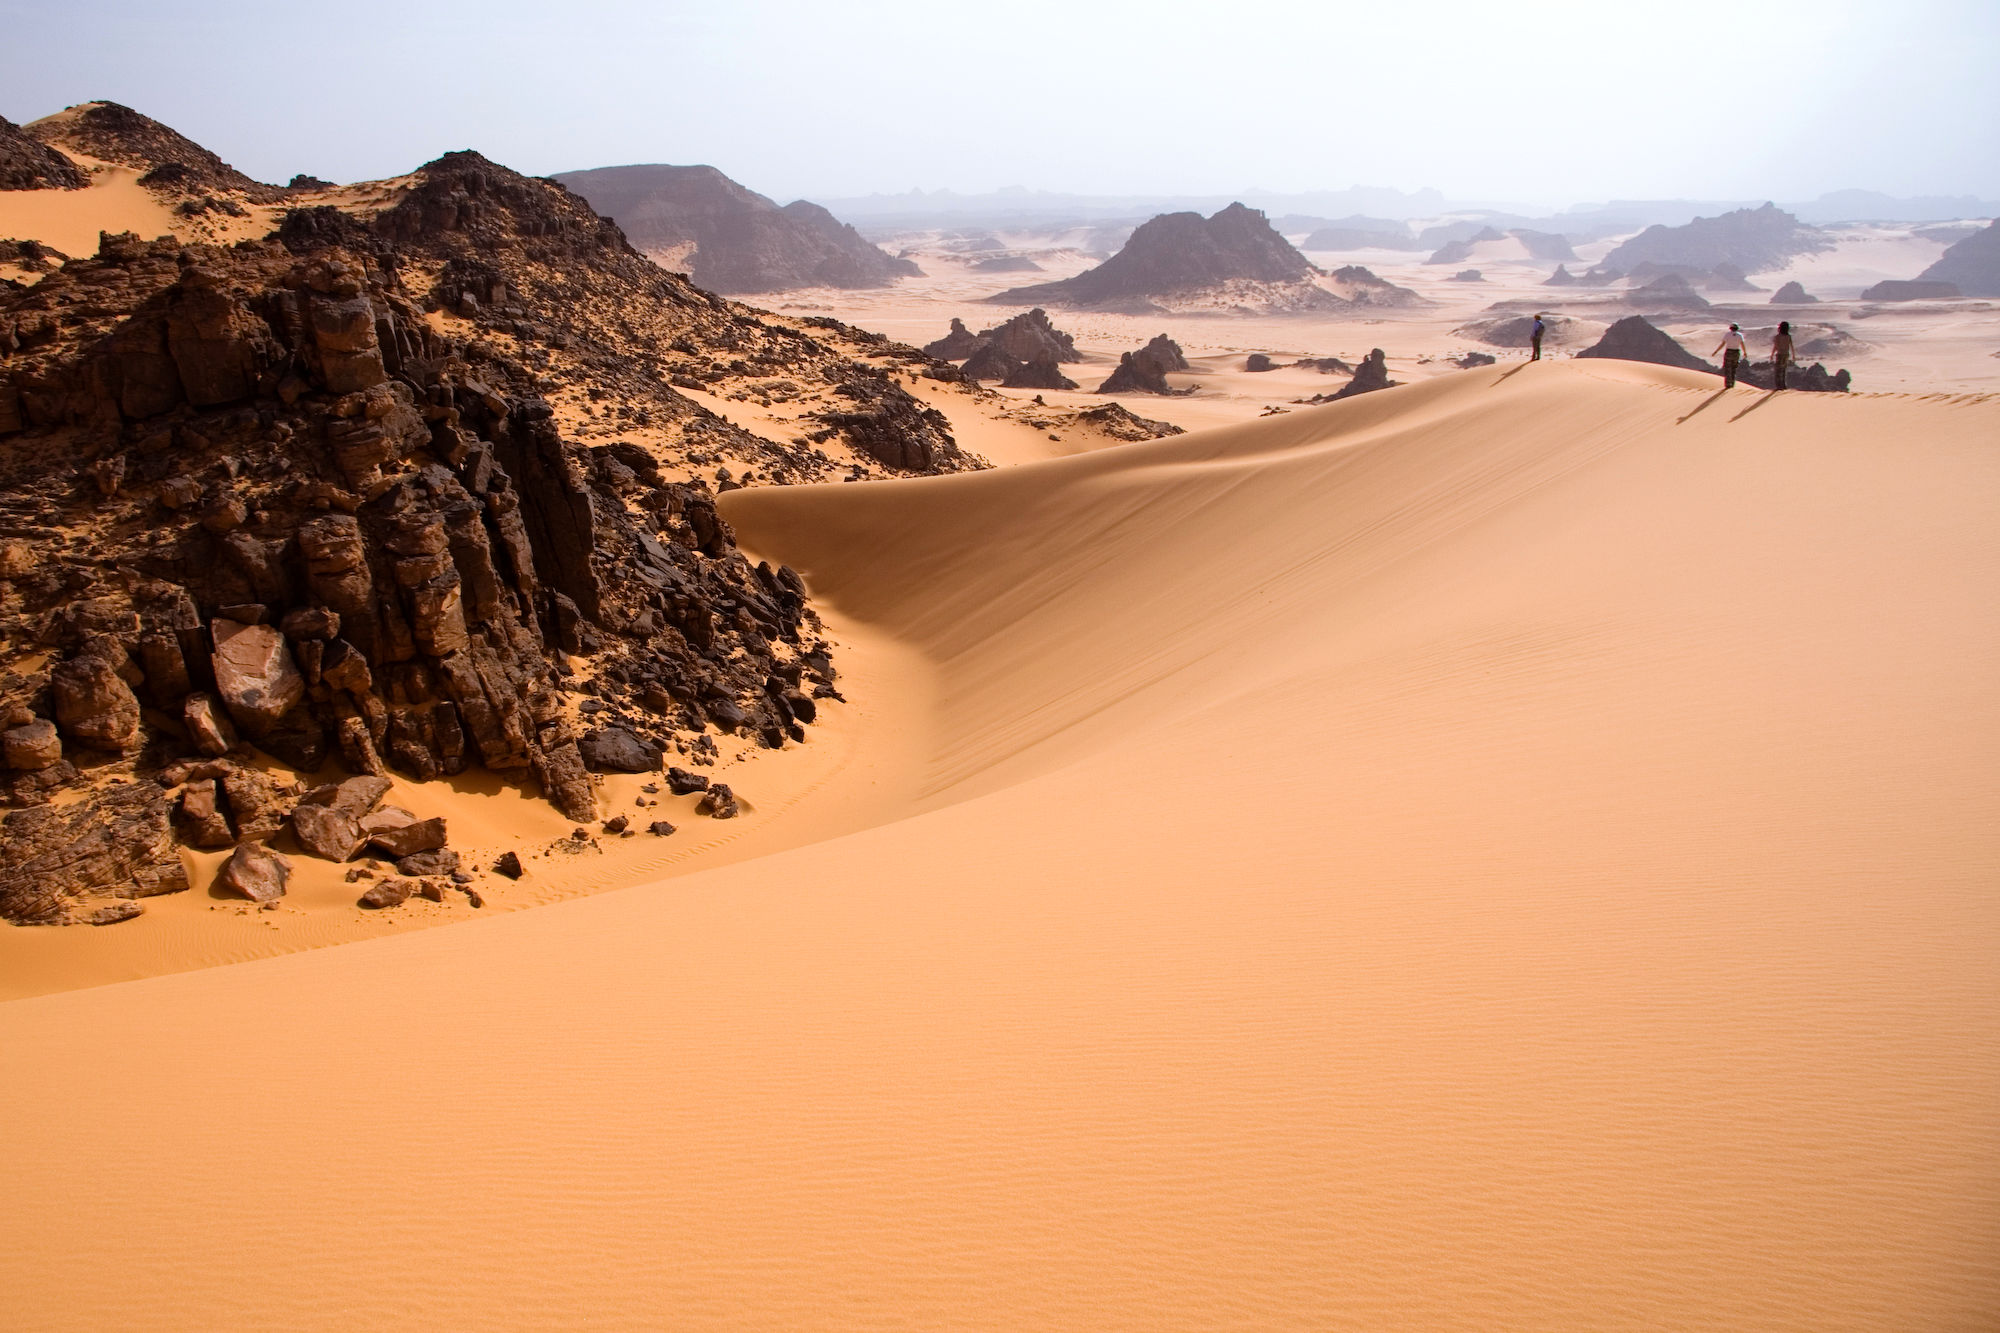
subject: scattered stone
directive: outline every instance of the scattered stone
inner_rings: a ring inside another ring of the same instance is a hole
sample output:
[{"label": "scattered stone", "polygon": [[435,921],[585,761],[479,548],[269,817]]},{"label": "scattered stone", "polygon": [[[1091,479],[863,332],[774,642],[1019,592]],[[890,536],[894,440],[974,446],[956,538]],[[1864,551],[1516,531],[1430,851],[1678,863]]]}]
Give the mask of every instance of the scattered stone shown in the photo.
[{"label": "scattered stone", "polygon": [[412,896],[417,886],[410,880],[397,878],[385,880],[371,887],[360,896],[356,904],[364,909],[379,910],[400,906]]},{"label": "scattered stone", "polygon": [[641,740],[630,731],[620,727],[602,727],[587,733],[579,743],[578,748],[586,767],[593,772],[643,773],[657,771],[660,763],[659,749]]},{"label": "scattered stone", "polygon": [[707,790],[710,785],[710,780],[707,776],[677,767],[668,767],[665,774],[669,791],[675,795],[685,795]]},{"label": "scattered stone", "polygon": [[400,858],[395,862],[398,873],[408,877],[447,876],[459,871],[460,859],[456,852],[448,848],[436,848]]},{"label": "scattered stone", "polygon": [[492,868],[494,872],[512,880],[518,880],[524,875],[525,870],[517,852],[511,850],[501,854],[494,862]]},{"label": "scattered stone", "polygon": [[697,813],[719,819],[736,818],[740,813],[739,804],[732,790],[727,784],[715,783],[706,790],[697,805]]},{"label": "scattered stone", "polygon": [[284,896],[291,871],[291,861],[283,855],[255,842],[245,842],[238,845],[219,871],[216,882],[218,890],[260,903],[268,902]]},{"label": "scattered stone", "polygon": [[420,895],[430,901],[441,903],[445,901],[447,889],[445,884],[433,879],[427,879],[422,881],[419,891]]},{"label": "scattered stone", "polygon": [[417,853],[444,847],[447,840],[446,825],[442,818],[433,817],[394,828],[382,829],[369,834],[368,842],[393,859],[400,860]]},{"label": "scattered stone", "polygon": [[615,835],[625,833],[630,824],[627,816],[619,815],[603,823],[602,828],[604,832]]},{"label": "scattered stone", "polygon": [[676,830],[675,826],[669,822],[664,820],[650,822],[648,830],[652,835],[663,837],[672,835]]}]

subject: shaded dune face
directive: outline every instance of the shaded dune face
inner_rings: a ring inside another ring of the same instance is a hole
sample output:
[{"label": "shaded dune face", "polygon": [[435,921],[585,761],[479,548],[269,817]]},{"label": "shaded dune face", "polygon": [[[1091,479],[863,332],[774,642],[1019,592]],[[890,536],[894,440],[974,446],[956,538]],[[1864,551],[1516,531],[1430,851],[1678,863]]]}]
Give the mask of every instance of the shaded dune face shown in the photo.
[{"label": "shaded dune face", "polygon": [[[26,1327],[352,1326],[356,1311],[435,1326],[764,1328],[1841,1329],[1984,1327],[2000,1307],[1991,1112],[2000,1048],[1994,831],[2000,470],[1993,399],[1761,394],[1667,367],[1596,361],[1485,368],[1282,417],[973,476],[730,492],[722,504],[747,548],[800,569],[848,636],[899,644],[931,673],[926,710],[880,715],[922,738],[923,779],[894,818],[727,869],[401,939],[0,1006],[3,1282]],[[284,1235],[287,1262],[235,1245],[181,1263],[189,1233]],[[120,1236],[119,1265],[73,1243],[77,1232]],[[141,1106],[146,1134],[98,1131]],[[216,1112],[279,1132],[216,1133]]]}]

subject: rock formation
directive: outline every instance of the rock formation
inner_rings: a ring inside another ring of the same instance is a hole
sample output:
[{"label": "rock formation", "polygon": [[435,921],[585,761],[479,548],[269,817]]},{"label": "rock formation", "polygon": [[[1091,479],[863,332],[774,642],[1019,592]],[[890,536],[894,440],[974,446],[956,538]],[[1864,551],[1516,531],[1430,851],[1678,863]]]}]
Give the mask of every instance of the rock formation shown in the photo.
[{"label": "rock formation", "polygon": [[1253,353],[1247,357],[1243,368],[1246,372],[1259,373],[1276,370],[1278,367],[1271,357],[1262,353]]},{"label": "rock formation", "polygon": [[255,202],[272,202],[282,196],[280,188],[252,180],[211,152],[164,125],[120,104],[101,101],[78,105],[26,125],[26,132],[50,147],[72,150],[93,158],[142,171],[141,184],[186,193],[217,192],[237,194]]},{"label": "rock formation", "polygon": [[1918,275],[1919,280],[1951,284],[1962,296],[1984,298],[2000,297],[2000,218],[1984,228],[1950,246],[1938,260]]},{"label": "rock formation", "polygon": [[970,268],[978,272],[1044,272],[1043,266],[1024,256],[1014,255],[986,257],[971,264]]},{"label": "rock formation", "polygon": [[1570,286],[1578,284],[1579,279],[1568,271],[1565,265],[1559,264],[1557,268],[1542,285],[1549,286]]},{"label": "rock formation", "polygon": [[585,198],[595,210],[613,219],[641,252],[664,258],[683,254],[694,283],[715,292],[765,292],[817,286],[851,289],[882,287],[921,272],[914,263],[888,255],[818,205],[803,200],[781,207],[708,166],[635,165],[562,173],[553,178]]},{"label": "rock formation", "polygon": [[1792,256],[1831,248],[1831,242],[1815,228],[1802,224],[1797,218],[1769,203],[1759,208],[1738,210],[1713,218],[1698,218],[1680,227],[1651,226],[1612,250],[1599,266],[1608,271],[1627,272],[1643,262],[1685,266],[1707,273],[1722,264],[1731,264],[1744,273],[1758,273],[1782,267]]},{"label": "rock formation", "polygon": [[1117,255],[1073,278],[1004,292],[988,300],[1002,304],[1039,304],[1144,310],[1208,301],[1302,309],[1339,307],[1340,301],[1312,284],[1318,270],[1272,228],[1264,214],[1237,203],[1206,219],[1192,212],[1159,215],[1137,228]]},{"label": "rock formation", "polygon": [[[19,921],[94,920],[186,883],[172,839],[221,848],[275,837],[297,802],[247,761],[246,743],[303,772],[335,759],[352,774],[427,779],[480,767],[536,787],[573,819],[595,814],[592,768],[611,764],[571,718],[581,695],[596,735],[627,732],[642,753],[714,760],[713,729],[773,748],[802,738],[834,673],[798,574],[745,559],[704,482],[672,480],[722,457],[749,459],[773,481],[825,478],[836,466],[818,444],[850,447],[849,474],[967,468],[942,416],[838,344],[921,365],[923,354],[827,320],[805,322],[829,340],[761,319],[654,267],[578,197],[465,152],[427,164],[379,214],[293,208],[269,237],[221,247],[116,235],[28,287],[0,295],[0,722],[0,802],[17,807],[0,825],[0,915]],[[672,383],[774,385],[781,374],[827,389],[812,444],[780,445],[743,433],[674,390]],[[355,820],[359,831],[402,856],[441,846],[428,821],[382,809]],[[349,846],[340,820],[302,817],[319,853]],[[648,435],[585,445],[572,432],[613,435],[611,421]],[[125,112],[110,129],[154,124]],[[189,171],[225,169],[191,156]]]},{"label": "rock formation", "polygon": [[[1455,336],[1473,339],[1491,346],[1514,348],[1529,348],[1532,343],[1533,316],[1519,315],[1475,320],[1452,331]],[[1582,321],[1571,317],[1551,314],[1545,317],[1544,345],[1557,346],[1580,341],[1598,326],[1592,322]]]},{"label": "rock formation", "polygon": [[1389,379],[1384,350],[1377,348],[1372,350],[1358,363],[1351,381],[1331,396],[1327,401],[1334,401],[1395,386],[1397,382]]},{"label": "rock formation", "polygon": [[1819,303],[1819,298],[1810,295],[1797,280],[1785,282],[1773,295],[1770,303],[1786,305]]},{"label": "rock formation", "polygon": [[1596,344],[1575,354],[1580,358],[1599,358],[1635,361],[1687,369],[1713,372],[1716,367],[1688,352],[1669,335],[1638,314],[1621,319],[1613,324]]},{"label": "rock formation", "polygon": [[1019,361],[1030,361],[1044,355],[1057,362],[1072,363],[1082,360],[1070,335],[1054,327],[1045,310],[1037,307],[981,332],[978,338]]},{"label": "rock formation", "polygon": [[65,155],[30,135],[4,117],[0,117],[0,192],[45,189],[82,189],[89,183],[87,174]]},{"label": "rock formation", "polygon": [[1644,286],[1634,288],[1626,293],[1623,303],[1644,310],[1705,310],[1709,304],[1693,287],[1687,279],[1677,274],[1668,274],[1657,278]]},{"label": "rock formation", "polygon": [[1122,354],[1119,367],[1094,391],[1100,394],[1140,392],[1170,396],[1176,392],[1165,379],[1168,373],[1188,370],[1188,364],[1180,346],[1162,333],[1156,336],[1144,347],[1137,351]]},{"label": "rock formation", "polygon": [[1484,281],[1481,270],[1474,268],[1461,270],[1453,275],[1446,281],[1473,283]]},{"label": "rock formation", "polygon": [[1750,282],[1741,269],[1730,263],[1716,265],[1705,280],[1704,285],[1707,290],[1715,292],[1753,292],[1763,290]]},{"label": "rock formation", "polygon": [[1326,276],[1335,296],[1350,306],[1380,308],[1406,308],[1427,304],[1424,298],[1414,290],[1400,286],[1380,277],[1364,266],[1348,265],[1333,270]]},{"label": "rock formation", "polygon": [[937,360],[954,361],[962,360],[972,355],[982,344],[981,339],[966,328],[962,320],[954,316],[951,321],[950,329],[946,336],[922,347],[924,354]]},{"label": "rock formation", "polygon": [[1002,388],[1016,388],[1074,390],[1077,384],[1063,375],[1054,357],[1046,352],[1038,354],[1033,360],[1022,363],[1002,380]]},{"label": "rock formation", "polygon": [[1917,300],[1947,300],[1960,298],[1965,294],[1956,285],[1948,281],[1919,279],[1915,280],[1886,280],[1872,285],[1860,294],[1860,299],[1871,301],[1898,302]]},{"label": "rock formation", "polygon": [[982,340],[976,349],[960,368],[961,375],[968,381],[1005,380],[1019,370],[1023,364],[1020,359],[1012,356],[993,343]]}]

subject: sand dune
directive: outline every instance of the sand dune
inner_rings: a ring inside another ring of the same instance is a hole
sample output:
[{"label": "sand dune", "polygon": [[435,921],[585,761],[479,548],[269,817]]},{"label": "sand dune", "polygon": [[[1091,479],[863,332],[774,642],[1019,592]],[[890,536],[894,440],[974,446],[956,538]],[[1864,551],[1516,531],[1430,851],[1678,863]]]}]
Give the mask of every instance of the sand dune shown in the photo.
[{"label": "sand dune", "polygon": [[909,790],[845,833],[723,868],[460,927],[0,1005],[0,1279],[18,1327],[1846,1329],[1987,1327],[2000,1312],[1993,1094],[2000,1068],[1997,796],[2000,404],[1990,398],[1717,393],[1713,379],[1620,362],[1482,369],[1265,421],[949,479],[731,492],[725,503],[747,546],[803,569],[846,640],[923,663],[915,704],[868,703],[919,759]]}]

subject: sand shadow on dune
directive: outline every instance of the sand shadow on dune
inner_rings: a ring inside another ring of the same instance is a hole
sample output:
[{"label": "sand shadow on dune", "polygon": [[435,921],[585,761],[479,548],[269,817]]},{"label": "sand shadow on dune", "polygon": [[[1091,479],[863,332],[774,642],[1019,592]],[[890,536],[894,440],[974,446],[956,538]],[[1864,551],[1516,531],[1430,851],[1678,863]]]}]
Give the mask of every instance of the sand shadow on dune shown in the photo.
[{"label": "sand shadow on dune", "polygon": [[1518,374],[1535,362],[1525,361],[1518,365],[1497,376],[1489,387],[1496,386]]},{"label": "sand shadow on dune", "polygon": [[1740,420],[1752,412],[1757,410],[1778,396],[1778,391],[1773,390],[1760,395],[1757,400],[1730,418],[1732,423]]},{"label": "sand shadow on dune", "polygon": [[1730,392],[1728,388],[1719,390],[1706,399],[1702,403],[1687,414],[1676,419],[1678,424],[1684,424],[1694,416],[1705,410]]}]

